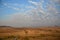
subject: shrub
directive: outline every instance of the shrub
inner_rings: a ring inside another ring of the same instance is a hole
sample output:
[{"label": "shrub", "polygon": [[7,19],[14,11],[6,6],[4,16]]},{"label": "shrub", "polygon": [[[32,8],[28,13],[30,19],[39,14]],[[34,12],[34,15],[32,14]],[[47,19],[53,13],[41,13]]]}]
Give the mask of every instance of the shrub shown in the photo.
[{"label": "shrub", "polygon": [[27,36],[23,39],[25,40],[29,40],[29,38]]}]

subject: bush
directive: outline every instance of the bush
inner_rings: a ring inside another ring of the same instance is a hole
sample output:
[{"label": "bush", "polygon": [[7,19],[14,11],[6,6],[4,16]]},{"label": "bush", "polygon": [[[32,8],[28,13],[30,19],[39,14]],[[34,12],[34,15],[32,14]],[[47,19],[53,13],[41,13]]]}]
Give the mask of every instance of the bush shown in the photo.
[{"label": "bush", "polygon": [[27,36],[23,39],[25,40],[29,40],[29,38]]},{"label": "bush", "polygon": [[3,40],[1,37],[0,40]]}]

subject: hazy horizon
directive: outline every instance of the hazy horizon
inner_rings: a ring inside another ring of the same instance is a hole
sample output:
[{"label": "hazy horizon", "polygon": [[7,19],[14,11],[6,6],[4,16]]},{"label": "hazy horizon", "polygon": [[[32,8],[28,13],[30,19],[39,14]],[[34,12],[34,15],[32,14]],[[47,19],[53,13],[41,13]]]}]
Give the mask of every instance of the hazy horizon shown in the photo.
[{"label": "hazy horizon", "polygon": [[60,26],[60,0],[0,0],[0,26],[7,26],[20,27],[25,27],[34,26],[32,27],[36,26],[34,27],[41,26],[54,26],[55,25]]}]

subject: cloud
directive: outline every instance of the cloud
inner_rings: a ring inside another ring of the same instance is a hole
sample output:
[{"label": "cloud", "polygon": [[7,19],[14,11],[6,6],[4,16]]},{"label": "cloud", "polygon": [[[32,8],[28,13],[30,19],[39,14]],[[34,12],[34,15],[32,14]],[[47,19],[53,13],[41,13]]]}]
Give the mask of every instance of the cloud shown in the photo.
[{"label": "cloud", "polygon": [[19,6],[22,4],[15,3],[12,5]]},{"label": "cloud", "polygon": [[[17,13],[9,15],[6,17],[11,17],[6,21],[1,21],[1,23],[5,25],[15,26],[19,27],[18,26],[22,27],[21,26],[23,27],[28,26],[31,26],[32,22],[30,21],[32,20],[30,16],[26,14],[22,13]],[[27,24],[28,24],[29,25],[27,25]]]},{"label": "cloud", "polygon": [[[46,25],[48,23],[49,26],[51,24],[51,25],[59,24],[57,21],[59,20],[58,16],[56,15],[59,14],[60,12],[58,12],[58,9],[56,8],[56,5],[55,5],[56,1],[53,0],[54,1],[50,0],[46,2],[43,0],[39,2],[34,2],[39,5],[36,5],[34,4],[36,6],[36,9],[30,11],[35,15],[33,16],[35,20],[39,21],[37,20],[40,17],[41,20],[40,20],[40,23],[39,24],[45,24]],[[43,5],[45,5],[46,9],[44,9]],[[30,1],[31,4],[33,4],[33,1]],[[43,3],[46,3],[46,4]],[[35,21],[36,22],[36,21]],[[56,23],[57,22],[57,23]]]},{"label": "cloud", "polygon": [[51,1],[58,2],[59,4],[60,0],[53,0]]},{"label": "cloud", "polygon": [[25,8],[29,10],[36,9],[36,7],[32,6],[25,6]]},{"label": "cloud", "polygon": [[[9,8],[16,10],[21,10],[21,8],[16,7],[12,6],[8,5],[10,4],[4,3],[3,4],[3,5]],[[19,4],[13,4],[17,6]]]},{"label": "cloud", "polygon": [[17,10],[22,10],[20,8],[12,7],[10,8]]},{"label": "cloud", "polygon": [[29,0],[28,2],[33,4],[34,5],[38,5],[37,2],[36,2]]},{"label": "cloud", "polygon": [[[33,8],[32,10],[27,10],[24,12],[20,13],[16,13],[9,15],[7,15],[11,18],[7,21],[1,21],[1,23],[7,25],[16,26],[19,27],[17,26],[21,27],[34,26],[46,26],[59,25],[60,23],[60,18],[59,20],[60,16],[57,15],[60,15],[60,11],[59,13],[57,7],[56,9],[55,1],[51,0],[50,0],[46,2],[44,0],[43,0],[39,2],[35,2],[31,0],[32,1],[29,0],[29,3],[34,4],[32,5],[36,6],[34,9],[33,6],[28,6],[30,7],[26,6],[29,8]],[[44,4],[45,6],[46,8],[43,7]],[[46,4],[43,3],[45,2]],[[5,3],[5,5],[6,5],[6,4]]]}]

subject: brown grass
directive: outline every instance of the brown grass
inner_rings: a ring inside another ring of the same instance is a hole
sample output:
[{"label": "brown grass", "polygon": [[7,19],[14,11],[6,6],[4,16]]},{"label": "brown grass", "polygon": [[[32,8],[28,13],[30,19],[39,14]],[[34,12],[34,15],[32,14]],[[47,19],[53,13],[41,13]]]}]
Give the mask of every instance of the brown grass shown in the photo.
[{"label": "brown grass", "polygon": [[60,40],[60,27],[48,27],[36,28],[13,28],[7,27],[3,27],[1,28],[0,29],[0,40]]}]

